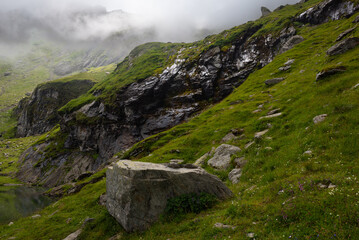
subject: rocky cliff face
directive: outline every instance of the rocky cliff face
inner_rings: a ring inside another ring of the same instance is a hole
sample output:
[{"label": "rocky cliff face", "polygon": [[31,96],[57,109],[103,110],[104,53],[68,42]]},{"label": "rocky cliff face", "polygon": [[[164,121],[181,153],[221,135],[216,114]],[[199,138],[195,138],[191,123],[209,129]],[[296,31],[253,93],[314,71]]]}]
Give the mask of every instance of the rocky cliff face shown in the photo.
[{"label": "rocky cliff face", "polygon": [[60,117],[57,112],[57,110],[71,100],[87,92],[95,83],[90,80],[74,80],[65,82],[58,81],[50,82],[45,84],[39,85],[30,96],[21,100],[18,106],[15,110],[15,114],[18,116],[17,135],[18,137],[22,137],[40,134],[50,131],[59,121]]},{"label": "rocky cliff face", "polygon": [[[292,26],[285,27],[278,34],[256,34],[263,26],[253,24],[235,38],[227,49],[214,46],[203,52],[196,60],[185,60],[180,53],[185,49],[180,50],[174,63],[159,74],[131,84],[118,90],[114,101],[110,103],[100,100],[95,101],[74,112],[64,114],[61,119],[61,130],[64,137],[63,148],[86,156],[96,153],[91,166],[94,169],[104,163],[115,153],[128,148],[135,143],[147,137],[172,127],[180,123],[205,107],[208,102],[218,102],[232,92],[234,88],[240,85],[253,71],[270,63],[276,55],[290,49],[304,39],[296,34],[296,29]],[[40,181],[46,185],[53,186],[59,183],[45,179],[46,174],[50,172],[63,180],[67,173],[62,166],[70,168],[78,163],[69,158],[69,154],[59,153],[46,160],[46,164],[36,166],[27,164],[26,170],[27,174],[19,175],[20,179],[31,182]],[[315,24],[321,23],[331,19],[334,9],[337,14],[338,18],[352,13],[351,2],[329,0],[310,10],[305,11],[297,17],[293,17],[293,21],[307,22],[305,19],[316,19],[316,15],[321,16]],[[43,152],[28,152],[22,160],[39,159],[39,154],[45,159]],[[331,7],[332,11],[326,11],[328,3]],[[66,180],[76,179],[76,174]],[[33,172],[39,172],[35,178]]]}]

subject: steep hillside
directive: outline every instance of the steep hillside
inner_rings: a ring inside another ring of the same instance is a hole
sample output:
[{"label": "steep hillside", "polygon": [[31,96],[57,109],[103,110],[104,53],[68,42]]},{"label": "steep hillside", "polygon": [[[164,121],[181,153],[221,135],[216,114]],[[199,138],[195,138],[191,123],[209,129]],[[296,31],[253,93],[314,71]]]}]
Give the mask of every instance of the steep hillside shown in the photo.
[{"label": "steep hillside", "polygon": [[68,75],[86,71],[91,72],[91,69],[103,66],[109,66],[103,68],[97,72],[103,71],[103,75],[100,79],[99,73],[97,80],[101,80],[106,76],[105,72],[111,72],[114,68],[110,65],[119,61],[124,56],[111,57],[106,55],[106,52],[96,49],[91,51],[67,49],[57,45],[46,42],[34,42],[29,51],[24,50],[24,53],[12,59],[8,58],[3,58],[0,62],[0,135],[8,135],[4,131],[16,125],[16,121],[11,117],[12,110],[23,97],[30,94],[35,89],[36,85]]},{"label": "steep hillside", "polygon": [[[65,197],[40,212],[41,217],[21,219],[10,226],[0,226],[0,238],[37,239],[62,239],[81,228],[83,229],[79,239],[107,239],[116,235],[115,239],[336,239],[359,239],[358,223],[359,131],[359,62],[358,29],[359,15],[355,8],[357,2],[329,0],[322,2],[313,0],[293,6],[288,6],[254,22],[225,32],[189,46],[178,45],[164,46],[167,50],[161,52],[161,57],[145,76],[138,77],[139,81],[125,86],[119,81],[126,71],[115,72],[110,79],[95,86],[87,95],[71,102],[60,111],[63,115],[61,127],[44,136],[24,154],[22,159],[24,166],[20,172],[32,177],[25,180],[57,183],[53,179],[61,177],[65,182],[74,178],[79,172],[102,167],[107,163],[101,161],[101,151],[90,137],[99,125],[103,135],[93,135],[118,144],[113,137],[122,125],[119,116],[137,118],[136,114],[144,114],[140,118],[153,117],[155,124],[159,122],[155,111],[177,110],[185,104],[198,104],[199,108],[180,120],[188,120],[174,127],[179,122],[173,121],[151,132],[152,136],[141,141],[128,150],[120,147],[111,149],[106,157],[120,150],[112,160],[129,159],[150,162],[165,163],[172,159],[183,159],[185,163],[192,163],[208,152],[202,165],[206,170],[217,175],[228,185],[235,195],[231,200],[219,203],[213,208],[198,214],[184,214],[171,219],[165,217],[144,233],[126,233],[99,203],[105,190],[105,169],[88,178],[71,183],[60,188]],[[243,150],[235,157],[242,158],[240,167],[233,158],[229,169],[216,170],[207,164],[212,149],[225,142],[239,147]],[[282,50],[294,34],[289,36],[281,43],[280,33],[286,33],[292,26],[303,41],[289,49]],[[152,88],[151,80],[158,86],[172,71],[176,72],[164,89],[177,91],[155,96],[157,88]],[[228,180],[228,174],[234,167],[239,167],[241,174],[240,182],[234,184]],[[51,172],[47,170],[59,156],[73,160]],[[116,69],[141,69],[128,58]],[[160,108],[153,107],[154,102],[151,96],[164,100]],[[230,77],[229,86],[238,88],[227,92],[225,77]],[[203,91],[211,88],[206,84],[213,75],[213,91]],[[198,101],[189,101],[195,99],[198,88],[202,90]],[[70,148],[66,148],[69,135],[73,141]],[[241,73],[241,66],[248,70],[244,76],[235,73]],[[230,227],[218,228],[215,223],[222,223]],[[177,97],[182,97],[180,106],[175,104]],[[258,48],[262,50],[273,49],[267,53],[257,52]],[[148,136],[144,134],[128,145]],[[70,190],[82,186],[77,194]],[[171,55],[172,50],[181,50],[179,54]],[[217,59],[221,59],[221,66],[216,69]],[[233,45],[236,53],[229,59]],[[152,52],[149,56],[142,52],[143,59],[149,59]],[[280,45],[266,45],[265,43],[276,42]],[[204,70],[204,65],[209,73],[200,75]],[[110,88],[116,84],[123,89]],[[89,224],[82,228],[85,218]],[[75,166],[82,161],[87,164]],[[137,125],[144,126],[140,120]],[[176,74],[182,71],[187,74]],[[178,59],[188,59],[182,62]]]},{"label": "steep hillside", "polygon": [[[302,36],[296,35],[296,26],[301,24],[293,19],[293,15],[303,12],[302,6],[296,5],[280,10],[256,22],[251,22],[224,32],[218,35],[210,36],[202,41],[191,44],[169,44],[151,43],[138,47],[120,64],[109,79],[98,84],[84,96],[72,101],[60,110],[62,117],[58,139],[47,141],[36,147],[39,151],[27,151],[23,160],[27,163],[19,176],[23,181],[40,182],[48,186],[53,186],[61,184],[72,179],[58,177],[67,175],[65,166],[93,171],[107,162],[116,152],[125,150],[140,140],[179,124],[212,103],[216,103],[231,93],[233,89],[243,83],[250,73],[270,63],[276,55],[287,51],[297,44],[304,40]],[[325,13],[324,21],[347,14],[352,14],[354,10],[341,5],[337,6],[344,13],[334,16],[330,11]],[[61,146],[62,152],[56,152],[50,145]],[[75,159],[85,158],[85,161],[71,161]],[[54,178],[48,175],[49,171],[53,173]],[[76,179],[76,174],[71,176]]]}]

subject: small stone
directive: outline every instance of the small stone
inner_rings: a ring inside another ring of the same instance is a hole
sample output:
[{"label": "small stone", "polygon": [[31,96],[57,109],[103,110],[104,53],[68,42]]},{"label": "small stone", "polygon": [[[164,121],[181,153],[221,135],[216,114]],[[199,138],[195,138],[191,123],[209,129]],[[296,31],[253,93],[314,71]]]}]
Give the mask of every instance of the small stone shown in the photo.
[{"label": "small stone", "polygon": [[256,237],[255,236],[255,234],[253,233],[247,233],[247,237],[252,238]]},{"label": "small stone", "polygon": [[245,130],[243,128],[241,129],[231,129],[231,131],[235,136],[239,136],[243,134]]},{"label": "small stone", "polygon": [[313,154],[311,150],[307,150],[309,151],[305,151],[303,154],[303,155],[307,155],[311,156]]},{"label": "small stone", "polygon": [[68,224],[72,221],[72,218],[68,218],[66,221],[67,225]]},{"label": "small stone", "polygon": [[281,111],[280,110],[279,108],[277,109],[272,110],[267,113],[267,116],[275,114]]},{"label": "small stone", "polygon": [[229,142],[236,139],[237,137],[231,132],[229,133],[224,137],[223,138],[221,141],[222,143]]},{"label": "small stone", "polygon": [[238,168],[233,169],[230,173],[229,172],[228,178],[233,184],[237,184],[239,182],[240,178],[242,175],[242,169]]},{"label": "small stone", "polygon": [[336,185],[335,185],[331,183],[330,183],[328,187],[328,189],[331,189],[336,188]]},{"label": "small stone", "polygon": [[250,141],[252,142],[247,143],[244,148],[247,149],[252,146],[255,142],[254,141]]},{"label": "small stone", "polygon": [[296,61],[293,59],[288,60],[286,63],[283,64],[286,66],[291,65]]},{"label": "small stone", "polygon": [[57,210],[55,211],[48,216],[51,217],[55,215],[55,214],[59,212],[59,210]]},{"label": "small stone", "polygon": [[37,214],[30,217],[33,219],[40,218],[42,216],[38,214]]},{"label": "small stone", "polygon": [[11,222],[7,225],[10,226],[15,225],[13,224],[15,223]]},{"label": "small stone", "polygon": [[281,71],[286,71],[292,68],[291,67],[289,64],[288,66],[284,66],[279,68],[278,70]]},{"label": "small stone", "polygon": [[256,139],[260,139],[270,130],[268,129],[265,130],[260,132],[255,133],[254,139],[255,138]]},{"label": "small stone", "polygon": [[359,87],[359,83],[357,84],[356,85],[351,88],[353,89],[357,89]]},{"label": "small stone", "polygon": [[225,225],[221,223],[215,223],[214,226],[216,228],[226,229],[230,229],[235,230],[236,228],[236,227],[229,225]]},{"label": "small stone", "polygon": [[261,109],[257,109],[251,112],[253,113],[253,114],[262,112],[262,110]]},{"label": "small stone", "polygon": [[10,76],[11,74],[11,72],[6,72],[2,75],[6,76]]},{"label": "small stone", "polygon": [[265,147],[265,151],[266,150],[270,151],[274,149],[271,147]]},{"label": "small stone", "polygon": [[313,118],[313,120],[314,124],[318,124],[324,121],[325,121],[326,117],[327,119],[327,114],[321,114],[323,115],[319,115]]},{"label": "small stone", "polygon": [[195,161],[194,165],[197,166],[201,167],[205,162],[206,159],[210,156],[209,153],[205,153],[204,155]]},{"label": "small stone", "polygon": [[262,104],[258,106],[258,109],[261,109],[265,106]]},{"label": "small stone", "polygon": [[265,81],[265,84],[268,86],[273,86],[285,80],[285,78],[276,78],[272,79],[269,79]]},{"label": "small stone", "polygon": [[79,237],[82,232],[82,229],[77,230],[76,232],[72,233],[62,240],[75,240]]},{"label": "small stone", "polygon": [[328,187],[328,186],[321,183],[320,184],[319,182],[318,187],[324,189]]},{"label": "small stone", "polygon": [[278,113],[274,114],[266,116],[260,117],[259,120],[266,119],[268,119],[278,117],[282,115],[282,113]]}]

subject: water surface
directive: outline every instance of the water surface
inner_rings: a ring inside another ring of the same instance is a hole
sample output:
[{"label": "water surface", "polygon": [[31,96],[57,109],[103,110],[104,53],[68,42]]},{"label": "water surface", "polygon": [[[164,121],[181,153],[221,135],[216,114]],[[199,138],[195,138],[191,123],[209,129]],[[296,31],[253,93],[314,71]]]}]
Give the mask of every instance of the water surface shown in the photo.
[{"label": "water surface", "polygon": [[43,195],[44,189],[40,188],[31,187],[23,186],[10,187],[4,186],[0,186],[0,224],[6,224],[19,218],[29,216],[33,214],[37,211],[47,206],[51,203],[51,199]]}]

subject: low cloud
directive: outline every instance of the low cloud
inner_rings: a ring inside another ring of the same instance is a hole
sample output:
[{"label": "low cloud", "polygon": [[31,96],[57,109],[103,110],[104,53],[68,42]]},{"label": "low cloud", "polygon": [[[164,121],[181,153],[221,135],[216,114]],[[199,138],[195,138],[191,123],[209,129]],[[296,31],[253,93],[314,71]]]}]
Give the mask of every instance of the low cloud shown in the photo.
[{"label": "low cloud", "polygon": [[260,16],[260,7],[264,5],[272,10],[282,4],[293,4],[298,0],[220,0],[99,0],[64,0],[60,1],[50,0],[17,0],[15,1],[1,1],[0,6],[0,45],[13,45],[26,44],[31,40],[46,39],[56,42],[74,46],[93,44],[98,44],[110,38],[117,39],[120,43],[130,47],[135,44],[151,41],[157,41],[188,42],[200,39],[205,35],[223,30],[243,23],[249,20],[254,20]]}]

